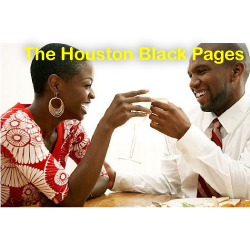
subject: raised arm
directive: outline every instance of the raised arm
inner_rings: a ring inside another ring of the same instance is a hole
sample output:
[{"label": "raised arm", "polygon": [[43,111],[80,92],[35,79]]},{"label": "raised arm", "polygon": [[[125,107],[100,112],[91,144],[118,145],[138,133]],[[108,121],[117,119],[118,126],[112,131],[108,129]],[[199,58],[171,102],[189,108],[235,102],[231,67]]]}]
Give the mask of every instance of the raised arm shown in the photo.
[{"label": "raised arm", "polygon": [[[68,194],[65,198],[59,205],[62,206],[83,206],[92,191],[99,176],[114,129],[122,125],[132,117],[139,116],[144,116],[149,113],[149,110],[143,107],[135,105],[130,105],[131,103],[140,102],[151,101],[151,98],[138,96],[139,95],[147,93],[147,90],[141,90],[122,94],[117,94],[101,120],[100,121],[95,131],[90,145],[85,156],[71,175],[68,182],[69,188]],[[130,112],[132,111],[144,111],[142,112]]]}]

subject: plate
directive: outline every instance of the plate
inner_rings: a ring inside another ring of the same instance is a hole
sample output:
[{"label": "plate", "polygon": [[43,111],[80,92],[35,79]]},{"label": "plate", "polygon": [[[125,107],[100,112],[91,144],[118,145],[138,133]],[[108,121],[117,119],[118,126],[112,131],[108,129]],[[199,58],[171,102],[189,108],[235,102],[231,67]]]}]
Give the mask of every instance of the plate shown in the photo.
[{"label": "plate", "polygon": [[[182,203],[186,204],[185,203],[195,207],[214,207],[214,203],[212,199],[213,198],[185,198],[183,199],[177,199],[171,200],[161,205],[164,207],[184,207]],[[222,198],[217,198],[220,207],[225,204],[229,204],[228,203],[235,205],[241,199],[229,199],[225,201],[219,202],[225,197],[220,197]]]}]

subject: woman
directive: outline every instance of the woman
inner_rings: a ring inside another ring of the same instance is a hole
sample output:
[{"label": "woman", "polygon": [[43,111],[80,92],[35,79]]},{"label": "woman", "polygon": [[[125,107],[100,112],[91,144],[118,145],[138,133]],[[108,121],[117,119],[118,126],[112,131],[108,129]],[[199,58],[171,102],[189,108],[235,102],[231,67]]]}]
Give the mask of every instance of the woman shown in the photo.
[{"label": "woman", "polygon": [[[94,77],[92,64],[86,60],[70,60],[69,55],[62,61],[61,56],[62,47],[69,52],[70,46],[63,44],[49,44],[40,49],[45,52],[55,51],[55,60],[39,59],[34,58],[31,65],[31,75],[35,93],[33,103],[29,105],[23,105],[19,103],[2,115],[1,120],[1,206],[20,206],[35,205],[40,199],[43,205],[76,206],[83,206],[87,199],[104,193],[108,186],[108,178],[103,169],[101,174],[102,167],[113,131],[132,117],[146,115],[151,111],[138,105],[129,105],[135,102],[150,102],[152,98],[137,96],[147,93],[147,89],[121,94],[117,94],[97,126],[90,143],[85,131],[82,127],[80,122],[87,113],[87,107],[95,97],[92,87]],[[64,171],[68,157],[72,158],[78,165],[70,176]],[[74,53],[79,50],[73,48]],[[130,112],[132,111],[143,111],[141,112]]]}]

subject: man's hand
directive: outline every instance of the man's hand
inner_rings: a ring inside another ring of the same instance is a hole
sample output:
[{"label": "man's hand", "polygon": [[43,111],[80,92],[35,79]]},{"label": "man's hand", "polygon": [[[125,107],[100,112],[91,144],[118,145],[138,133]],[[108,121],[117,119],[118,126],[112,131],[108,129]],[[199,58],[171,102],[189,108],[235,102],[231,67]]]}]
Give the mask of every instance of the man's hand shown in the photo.
[{"label": "man's hand", "polygon": [[39,200],[36,205],[38,207],[58,207],[58,205],[57,205],[49,199],[42,193],[40,193],[39,196]]},{"label": "man's hand", "polygon": [[151,120],[151,124],[149,125],[153,128],[166,135],[179,140],[187,131],[190,128],[191,124],[188,118],[182,109],[178,107],[171,103],[166,104],[158,101],[153,101],[152,104],[151,109],[152,113],[149,117]]},{"label": "man's hand", "polygon": [[112,189],[115,181],[116,173],[107,162],[104,162],[104,166],[108,174],[109,178],[109,184],[108,188],[111,189]]}]

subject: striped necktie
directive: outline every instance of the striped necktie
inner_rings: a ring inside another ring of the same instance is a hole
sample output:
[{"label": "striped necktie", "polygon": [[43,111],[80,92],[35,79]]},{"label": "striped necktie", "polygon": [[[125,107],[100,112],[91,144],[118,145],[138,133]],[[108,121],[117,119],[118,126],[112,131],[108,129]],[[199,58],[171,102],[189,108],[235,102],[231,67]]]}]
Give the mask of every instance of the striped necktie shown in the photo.
[{"label": "striped necktie", "polygon": [[[214,196],[216,197],[220,197],[220,196],[199,174],[198,180],[197,195],[197,197],[210,197]],[[222,142],[220,130],[221,126],[221,124],[217,118],[213,120],[213,128],[211,136],[210,135],[211,141],[212,141],[222,149]]]}]

